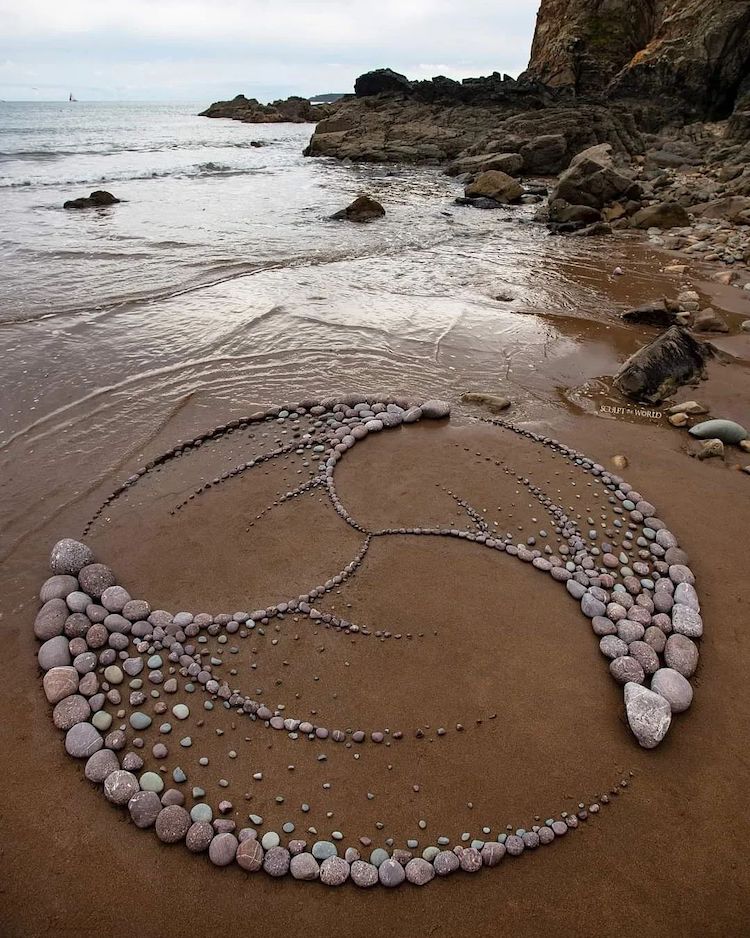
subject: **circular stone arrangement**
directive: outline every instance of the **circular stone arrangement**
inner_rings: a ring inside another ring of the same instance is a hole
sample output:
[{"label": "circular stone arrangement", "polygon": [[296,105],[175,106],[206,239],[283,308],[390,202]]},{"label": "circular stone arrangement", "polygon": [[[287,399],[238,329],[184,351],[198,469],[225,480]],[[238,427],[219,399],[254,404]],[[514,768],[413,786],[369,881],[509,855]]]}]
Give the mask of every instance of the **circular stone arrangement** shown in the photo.
[{"label": "circular stone arrangement", "polygon": [[[703,625],[689,559],[652,504],[620,477],[558,441],[495,418],[484,418],[568,459],[600,484],[616,518],[614,526],[621,543],[599,542],[596,529],[582,532],[572,517],[528,477],[513,475],[549,516],[560,545],[558,551],[536,549],[534,537],[522,544],[490,531],[481,514],[466,501],[450,493],[474,526],[467,528],[390,528],[371,531],[351,516],[336,493],[334,467],[359,440],[393,427],[449,417],[450,405],[436,400],[413,406],[402,400],[365,401],[356,396],[344,400],[308,401],[255,413],[176,447],[141,468],[108,498],[86,527],[86,533],[105,509],[153,469],[206,443],[258,422],[297,423],[304,418],[311,426],[292,443],[245,462],[206,483],[172,510],[173,515],[201,493],[277,456],[308,451],[319,462],[310,479],[280,497],[272,507],[320,485],[340,517],[364,537],[359,551],[344,568],[303,594],[254,611],[212,614],[153,610],[147,601],[133,598],[83,542],[67,538],[55,544],[49,557],[52,574],[39,591],[42,604],[34,625],[44,689],[57,728],[65,732],[65,749],[73,758],[86,759],[85,778],[102,785],[106,799],[127,808],[136,827],[153,828],[162,843],[184,842],[191,852],[206,852],[218,867],[235,863],[246,871],[340,885],[350,878],[357,886],[423,884],[458,870],[473,872],[558,839],[609,802],[608,796],[528,828],[507,829],[495,839],[451,845],[445,836],[416,856],[409,850],[375,848],[365,860],[353,846],[340,857],[336,831],[331,841],[318,840],[309,848],[305,840],[290,838],[284,846],[278,833],[236,828],[233,820],[215,815],[210,805],[198,802],[189,812],[179,789],[167,789],[160,774],[143,770],[145,761],[133,749],[120,756],[129,740],[136,749],[144,743],[136,734],[152,725],[142,676],[166,694],[175,693],[182,680],[187,690],[203,689],[208,710],[220,705],[290,739],[326,740],[345,745],[383,744],[388,730],[327,728],[248,697],[215,674],[221,659],[204,660],[198,645],[209,637],[245,636],[291,614],[337,632],[390,638],[391,632],[372,631],[316,608],[315,601],[358,572],[374,537],[433,536],[460,538],[519,559],[563,585],[590,623],[613,678],[623,686],[627,722],[642,748],[653,749],[666,737],[674,715],[689,709],[693,694],[689,679],[697,668]],[[152,709],[181,723],[191,716],[188,705],[157,703]],[[104,705],[121,706],[127,681],[131,711],[117,710],[118,726]],[[178,767],[172,777],[179,786],[187,777]],[[166,756],[166,745],[153,746],[154,757]],[[231,810],[231,801],[220,802],[219,816]],[[404,738],[402,732],[393,732],[387,741]],[[292,835],[295,825],[287,823],[283,833]],[[505,473],[513,471],[496,459]]]}]

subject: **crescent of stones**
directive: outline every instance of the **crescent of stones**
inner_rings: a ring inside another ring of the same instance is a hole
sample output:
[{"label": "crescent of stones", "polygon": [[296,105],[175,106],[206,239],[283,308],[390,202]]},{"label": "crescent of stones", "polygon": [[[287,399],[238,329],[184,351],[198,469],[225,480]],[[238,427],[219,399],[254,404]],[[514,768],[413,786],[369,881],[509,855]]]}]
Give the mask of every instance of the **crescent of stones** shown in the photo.
[{"label": "crescent of stones", "polygon": [[[565,457],[603,486],[612,509],[627,526],[624,547],[638,546],[638,561],[593,543],[594,531],[586,538],[566,512],[526,477],[515,476],[550,515],[561,544],[558,555],[512,543],[511,535],[493,537],[478,511],[454,495],[473,523],[473,528],[398,528],[370,531],[350,516],[335,492],[334,473],[338,461],[361,439],[394,426],[449,417],[450,405],[436,400],[412,407],[404,400],[366,401],[355,395],[346,399],[304,402],[254,413],[177,446],[148,463],[110,495],[86,526],[86,534],[103,510],[150,471],[207,443],[259,422],[293,423],[305,417],[312,426],[293,443],[247,461],[205,484],[171,512],[175,513],[201,492],[281,455],[308,451],[319,460],[317,475],[279,498],[274,505],[321,485],[341,518],[366,537],[359,552],[345,568],[309,592],[257,611],[222,614],[153,611],[146,601],[132,598],[83,542],[65,538],[53,547],[50,560],[52,574],[40,591],[42,605],[34,625],[46,698],[55,708],[55,724],[66,731],[65,748],[72,757],[86,760],[86,778],[102,784],[108,800],[126,806],[138,827],[153,827],[162,843],[184,841],[193,852],[207,851],[215,865],[238,864],[242,869],[339,885],[350,878],[357,886],[422,884],[460,869],[470,873],[556,840],[600,808],[598,803],[532,827],[500,834],[496,841],[478,841],[450,848],[446,836],[414,858],[408,851],[375,849],[366,861],[351,847],[342,858],[333,843],[319,840],[310,851],[301,839],[282,846],[276,833],[259,839],[251,827],[234,834],[234,822],[217,819],[211,824],[153,789],[151,771],[136,775],[144,761],[133,751],[117,757],[127,744],[127,722],[115,729],[104,704],[122,701],[117,687],[130,677],[130,687],[143,686],[139,675],[147,666],[149,683],[176,691],[177,677],[164,681],[162,652],[167,654],[169,672],[187,681],[187,691],[200,687],[210,698],[274,731],[352,746],[402,739],[402,732],[335,729],[297,719],[243,695],[212,672],[221,660],[206,661],[196,647],[210,636],[245,635],[293,612],[324,628],[387,639],[402,635],[363,627],[316,609],[314,601],[357,572],[374,537],[412,535],[455,537],[513,556],[563,583],[590,622],[614,679],[623,686],[626,718],[641,747],[654,749],[668,733],[673,714],[687,710],[693,698],[689,679],[697,668],[703,625],[689,560],[652,505],[622,479],[561,442],[491,417],[484,420],[519,434]],[[127,720],[132,730],[146,729],[151,716],[135,709]]]}]

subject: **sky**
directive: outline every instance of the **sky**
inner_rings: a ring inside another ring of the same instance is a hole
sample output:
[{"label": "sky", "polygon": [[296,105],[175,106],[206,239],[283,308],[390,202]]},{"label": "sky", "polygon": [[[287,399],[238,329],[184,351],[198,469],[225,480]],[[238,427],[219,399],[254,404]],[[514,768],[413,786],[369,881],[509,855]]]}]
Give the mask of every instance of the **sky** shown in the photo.
[{"label": "sky", "polygon": [[210,101],[229,98],[240,92],[263,101],[286,96],[352,91],[355,78],[367,70],[387,66],[416,79],[443,74],[456,79],[502,71],[515,76],[526,67],[539,0],[357,0],[0,0],[0,100],[61,100],[72,92],[78,100]]}]

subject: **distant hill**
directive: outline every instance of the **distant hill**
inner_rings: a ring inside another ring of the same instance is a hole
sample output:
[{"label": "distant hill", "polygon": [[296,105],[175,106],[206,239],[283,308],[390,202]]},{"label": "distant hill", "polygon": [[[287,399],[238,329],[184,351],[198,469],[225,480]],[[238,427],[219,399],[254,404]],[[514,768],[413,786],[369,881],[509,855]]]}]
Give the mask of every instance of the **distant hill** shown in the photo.
[{"label": "distant hill", "polygon": [[325,103],[333,103],[345,96],[344,93],[329,93],[325,94],[320,94],[308,99],[312,104]]}]

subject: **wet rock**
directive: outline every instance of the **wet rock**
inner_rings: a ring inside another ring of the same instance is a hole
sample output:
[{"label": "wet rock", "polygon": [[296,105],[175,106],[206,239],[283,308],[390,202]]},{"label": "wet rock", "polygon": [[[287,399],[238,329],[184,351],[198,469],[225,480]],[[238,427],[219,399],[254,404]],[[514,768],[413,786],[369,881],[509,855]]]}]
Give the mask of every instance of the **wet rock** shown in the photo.
[{"label": "wet rock", "polygon": [[337,220],[348,220],[354,222],[368,222],[384,216],[386,214],[385,210],[381,204],[367,195],[357,197],[349,206],[333,214],[331,218]]},{"label": "wet rock", "polygon": [[524,194],[524,190],[518,182],[506,173],[498,170],[489,170],[478,175],[476,179],[465,188],[465,196],[469,198],[483,197],[492,199],[497,202],[505,204],[519,201]]},{"label": "wet rock", "polygon": [[667,229],[678,227],[686,227],[690,225],[690,219],[688,213],[680,203],[672,201],[667,201],[644,207],[635,213],[631,219],[632,227],[643,229],[654,228]]},{"label": "wet rock", "polygon": [[467,403],[474,403],[483,406],[491,413],[500,413],[510,407],[511,401],[507,398],[481,392],[465,392],[461,398],[462,402]]},{"label": "wet rock", "polygon": [[718,439],[727,444],[737,444],[748,437],[748,431],[742,426],[733,421],[721,419],[713,419],[696,424],[689,431],[690,435],[698,439]]},{"label": "wet rock", "polygon": [[708,307],[695,314],[692,325],[693,330],[697,332],[709,332],[726,333],[729,331],[729,327],[725,319],[717,313],[712,307]]},{"label": "wet rock", "polygon": [[437,400],[430,400],[425,402],[421,406],[421,416],[426,419],[442,419],[449,416],[451,408],[448,402]]},{"label": "wet rock", "polygon": [[708,347],[696,340],[682,327],[674,325],[647,345],[640,349],[626,361],[614,379],[614,385],[629,398],[656,403],[673,393],[679,386],[696,381],[703,376],[706,361],[710,353]]},{"label": "wet rock", "polygon": [[120,203],[121,200],[104,190],[95,190],[87,197],[80,197],[70,200],[65,201],[63,205],[63,209],[82,209],[96,207],[104,207]]},{"label": "wet rock", "polygon": [[494,170],[513,176],[517,176],[524,164],[523,158],[517,153],[489,153],[468,157],[464,157],[451,163],[446,170],[447,174],[453,176],[465,173],[477,174]]},{"label": "wet rock", "polygon": [[624,690],[624,696],[627,719],[631,729],[642,747],[648,749],[655,748],[667,734],[671,721],[671,708],[667,700],[656,693],[636,683],[626,683]]},{"label": "wet rock", "polygon": [[691,400],[675,404],[667,409],[667,413],[672,414],[677,414],[700,415],[708,412],[708,408],[696,401]]},{"label": "wet rock", "polygon": [[561,134],[542,134],[531,139],[520,148],[524,171],[529,174],[552,175],[557,174],[564,166],[567,153],[567,141],[565,136]]},{"label": "wet rock", "polygon": [[643,324],[664,327],[668,327],[674,323],[677,315],[676,311],[669,307],[665,299],[658,302],[646,304],[624,312],[621,317],[625,322]]}]

